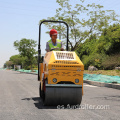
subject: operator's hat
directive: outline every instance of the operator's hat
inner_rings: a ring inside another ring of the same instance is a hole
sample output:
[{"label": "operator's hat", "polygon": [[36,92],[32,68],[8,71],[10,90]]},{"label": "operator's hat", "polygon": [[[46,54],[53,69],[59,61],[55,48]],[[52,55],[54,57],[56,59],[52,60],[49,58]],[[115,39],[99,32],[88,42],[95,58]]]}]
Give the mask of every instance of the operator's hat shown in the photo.
[{"label": "operator's hat", "polygon": [[57,33],[58,35],[57,30],[53,29],[51,29],[49,34],[52,35],[57,35]]}]

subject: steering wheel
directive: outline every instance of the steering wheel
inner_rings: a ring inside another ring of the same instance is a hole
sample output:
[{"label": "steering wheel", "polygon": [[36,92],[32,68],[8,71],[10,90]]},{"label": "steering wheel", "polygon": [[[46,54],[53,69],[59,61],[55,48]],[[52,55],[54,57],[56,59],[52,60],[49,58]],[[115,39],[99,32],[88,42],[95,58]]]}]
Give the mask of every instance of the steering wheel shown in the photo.
[{"label": "steering wheel", "polygon": [[60,48],[54,48],[49,51],[57,50],[60,50]]}]

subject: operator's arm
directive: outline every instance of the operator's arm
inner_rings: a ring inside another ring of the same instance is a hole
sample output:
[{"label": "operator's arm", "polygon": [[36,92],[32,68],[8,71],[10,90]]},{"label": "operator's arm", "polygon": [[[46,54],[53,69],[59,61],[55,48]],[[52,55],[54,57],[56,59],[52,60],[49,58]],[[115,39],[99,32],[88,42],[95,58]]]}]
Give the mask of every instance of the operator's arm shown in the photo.
[{"label": "operator's arm", "polygon": [[49,52],[50,50],[48,42],[46,44],[46,51]]}]

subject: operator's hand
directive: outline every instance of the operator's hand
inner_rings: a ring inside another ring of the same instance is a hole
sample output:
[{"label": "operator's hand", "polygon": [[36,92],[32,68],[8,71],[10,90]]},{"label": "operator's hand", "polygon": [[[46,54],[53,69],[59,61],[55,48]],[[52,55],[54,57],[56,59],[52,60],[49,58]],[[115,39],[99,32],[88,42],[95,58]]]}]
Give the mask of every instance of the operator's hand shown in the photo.
[{"label": "operator's hand", "polygon": [[63,47],[62,49],[61,47],[61,51],[64,51]]}]

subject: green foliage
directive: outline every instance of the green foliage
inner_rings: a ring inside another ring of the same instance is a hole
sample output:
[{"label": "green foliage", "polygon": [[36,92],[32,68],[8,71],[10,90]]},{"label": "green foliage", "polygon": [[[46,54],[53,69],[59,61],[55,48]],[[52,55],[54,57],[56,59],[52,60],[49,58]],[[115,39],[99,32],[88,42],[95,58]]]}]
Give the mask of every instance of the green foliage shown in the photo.
[{"label": "green foliage", "polygon": [[102,47],[101,47],[104,51],[105,53],[109,55],[117,53],[120,51],[120,46],[119,48],[120,44],[120,25],[118,24],[114,24],[112,25],[107,29],[103,29],[103,32],[99,40],[101,43],[104,43]]},{"label": "green foliage", "polygon": [[89,68],[87,67],[91,65],[92,66],[98,67],[96,68],[102,69],[103,67],[101,64],[104,57],[105,59],[105,55],[99,54],[95,53],[97,54],[92,54],[88,56],[86,55],[82,56],[81,60],[82,60],[86,70],[87,69]]},{"label": "green foliage", "polygon": [[19,51],[20,55],[24,57],[27,56],[28,58],[32,58],[30,57],[36,54],[36,50],[34,48],[38,45],[36,44],[37,42],[31,39],[24,39],[26,38],[20,40],[19,42],[17,39],[14,43],[14,47]]},{"label": "green foliage", "polygon": [[14,65],[22,65],[22,57],[19,55],[14,55],[10,57],[10,61],[12,61]]},{"label": "green foliage", "polygon": [[16,68],[15,66],[15,70],[18,70],[17,66]]},{"label": "green foliage", "polygon": [[6,63],[4,63],[3,68],[4,68],[8,67],[6,65]]},{"label": "green foliage", "polygon": [[120,73],[120,70],[116,70],[116,73]]},{"label": "green foliage", "polygon": [[[13,63],[12,66],[13,67],[15,65],[21,65],[23,69],[25,69],[30,70],[31,68],[29,64],[29,61],[26,55],[26,57],[23,57],[19,55],[14,55],[10,57],[10,61]],[[37,68],[37,64],[38,58],[37,56],[34,56],[32,62],[33,60],[32,68]],[[4,64],[4,68],[6,68],[6,64]],[[15,69],[17,70],[16,67]]]},{"label": "green foliage", "polygon": [[33,68],[33,70],[38,70],[37,66],[36,68]]},{"label": "green foliage", "polygon": [[25,65],[24,68],[26,70],[30,70],[31,68],[31,66],[29,66]]},{"label": "green foliage", "polygon": [[[100,34],[103,28],[107,28],[113,21],[118,21],[118,19],[115,19],[118,17],[113,10],[104,10],[103,6],[99,5],[100,4],[96,5],[95,3],[89,4],[85,6],[84,3],[85,0],[81,0],[74,6],[70,4],[70,0],[57,0],[55,1],[59,4],[59,8],[57,10],[56,8],[56,13],[54,17],[49,17],[46,19],[53,20],[61,20],[67,22],[69,26],[69,33],[70,31],[69,38],[69,47],[71,51],[75,50],[79,47],[80,43],[85,41],[87,39],[94,34]],[[58,31],[62,36],[62,38],[66,38],[66,26],[62,25],[63,24],[59,25],[57,23],[57,25],[50,23],[45,23],[45,24],[49,29],[53,29],[52,28],[59,30]],[[87,16],[85,20],[84,17],[84,16]],[[40,23],[42,21],[41,19]]]},{"label": "green foliage", "polygon": [[16,40],[14,43],[14,47],[19,51],[20,55],[22,58],[22,63],[24,67],[24,68],[29,69],[30,69],[29,67],[30,65],[32,70],[32,66],[36,60],[34,56],[38,53],[36,52],[35,47],[38,45],[36,44],[37,42],[31,39],[24,39],[26,38],[19,40],[21,41]]},{"label": "green foliage", "polygon": [[106,70],[111,69],[115,69],[115,67],[120,66],[120,53],[116,53],[118,54],[115,54],[108,56],[103,60],[102,65],[103,67],[104,65],[104,69],[108,69]]},{"label": "green foliage", "polygon": [[8,68],[12,68],[13,62],[11,61],[6,61],[6,63],[5,63]]},{"label": "green foliage", "polygon": [[85,66],[86,70],[87,69],[89,65],[93,65],[100,69],[113,69],[117,66],[120,65],[120,54],[119,56],[120,50],[120,25],[118,24],[114,24],[106,28],[102,29],[102,32],[100,37],[97,37],[96,34],[91,35],[85,42],[80,44],[79,48],[77,50],[77,54],[78,52],[79,56],[83,62]]}]

